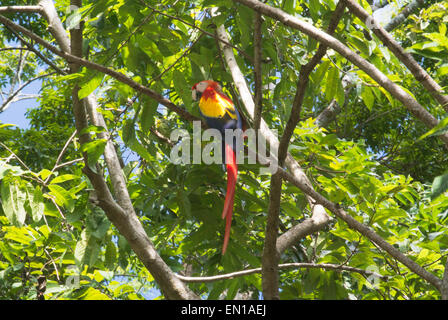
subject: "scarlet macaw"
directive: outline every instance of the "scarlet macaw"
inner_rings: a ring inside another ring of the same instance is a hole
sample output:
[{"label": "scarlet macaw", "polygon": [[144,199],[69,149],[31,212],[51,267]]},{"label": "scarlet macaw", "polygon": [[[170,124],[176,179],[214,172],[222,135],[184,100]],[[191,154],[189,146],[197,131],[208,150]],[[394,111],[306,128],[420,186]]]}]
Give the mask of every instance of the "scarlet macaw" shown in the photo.
[{"label": "scarlet macaw", "polygon": [[217,82],[209,80],[205,80],[195,84],[192,88],[192,97],[195,101],[199,99],[199,106],[200,112],[209,127],[219,130],[222,136],[223,152],[223,157],[225,160],[227,172],[227,190],[222,215],[222,219],[226,218],[226,224],[222,254],[224,255],[226,251],[229,239],[233,210],[235,190],[237,177],[236,149],[236,142],[234,138],[231,146],[225,142],[225,129],[243,129],[242,119],[232,100],[224,94],[221,87]]}]

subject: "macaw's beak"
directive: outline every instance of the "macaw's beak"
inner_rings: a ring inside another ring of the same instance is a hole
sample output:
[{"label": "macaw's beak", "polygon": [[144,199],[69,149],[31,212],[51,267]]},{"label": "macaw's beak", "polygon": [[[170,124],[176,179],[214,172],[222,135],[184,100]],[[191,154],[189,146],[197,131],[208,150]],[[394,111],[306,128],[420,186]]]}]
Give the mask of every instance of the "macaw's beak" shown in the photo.
[{"label": "macaw's beak", "polygon": [[192,97],[193,101],[197,101],[201,98],[202,94],[201,92],[197,91],[195,87],[193,87],[192,92]]}]

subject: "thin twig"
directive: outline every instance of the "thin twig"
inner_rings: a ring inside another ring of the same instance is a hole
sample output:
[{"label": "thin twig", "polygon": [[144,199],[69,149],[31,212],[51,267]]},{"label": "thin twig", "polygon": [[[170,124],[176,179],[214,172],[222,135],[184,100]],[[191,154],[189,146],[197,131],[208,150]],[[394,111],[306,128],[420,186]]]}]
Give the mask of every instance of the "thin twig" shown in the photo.
[{"label": "thin twig", "polygon": [[[370,277],[374,277],[378,278],[382,280],[386,280],[390,277],[384,276],[375,272],[353,267],[347,266],[343,266],[335,264],[323,263],[286,263],[278,265],[278,269],[299,269],[303,268],[308,269],[321,269],[330,270],[338,272],[345,271],[350,272],[354,272]],[[179,279],[185,282],[198,283],[204,283],[217,281],[234,279],[235,278],[263,272],[262,271],[262,268],[254,268],[220,275],[201,277],[189,277],[177,274],[176,275]]]},{"label": "thin twig", "polygon": [[26,170],[31,172],[31,170],[17,155],[7,146],[4,143],[0,142],[0,146],[1,146],[5,149],[20,163]]},{"label": "thin twig", "polygon": [[33,44],[27,41],[17,32],[12,28],[4,24],[5,27],[9,30],[24,44],[25,44],[28,49],[36,54],[43,61],[50,66],[60,74],[66,75],[67,73],[58,67],[51,61],[47,58],[38,50],[34,48]]},{"label": "thin twig", "polygon": [[73,159],[75,160],[68,161],[64,163],[60,164],[56,166],[55,165],[55,170],[53,171],[56,171],[63,167],[73,164],[80,162],[84,160],[83,158],[79,158],[77,159]]},{"label": "thin twig", "polygon": [[55,164],[47,178],[44,182],[46,186],[54,171],[56,171],[61,160],[71,142],[75,137],[77,133],[77,130],[75,129],[71,136],[69,138],[66,142],[64,146],[58,156],[56,160]]},{"label": "thin twig", "polygon": [[[16,91],[9,95],[7,99],[2,104],[0,107],[0,112],[1,112],[7,109],[9,104],[12,102],[17,101],[13,99],[24,89],[24,88],[30,84],[35,81],[52,75],[58,73],[56,72],[52,72],[50,73],[44,74],[36,77],[27,81],[19,87]],[[26,97],[29,98],[31,97]]]},{"label": "thin twig", "polygon": [[29,48],[25,47],[10,47],[6,48],[0,48],[0,52],[5,51],[23,50],[29,50]]}]

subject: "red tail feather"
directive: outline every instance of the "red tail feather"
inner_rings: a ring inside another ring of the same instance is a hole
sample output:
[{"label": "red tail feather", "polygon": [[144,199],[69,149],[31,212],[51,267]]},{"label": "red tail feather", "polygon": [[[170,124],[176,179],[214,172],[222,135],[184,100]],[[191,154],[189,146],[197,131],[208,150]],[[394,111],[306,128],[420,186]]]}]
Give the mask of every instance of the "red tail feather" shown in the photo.
[{"label": "red tail feather", "polygon": [[237,170],[236,157],[235,153],[230,145],[226,144],[225,147],[226,158],[227,180],[227,189],[222,216],[223,219],[226,218],[226,223],[224,239],[222,254],[225,254],[230,236],[230,232],[232,217],[234,201],[235,190],[237,177]]}]

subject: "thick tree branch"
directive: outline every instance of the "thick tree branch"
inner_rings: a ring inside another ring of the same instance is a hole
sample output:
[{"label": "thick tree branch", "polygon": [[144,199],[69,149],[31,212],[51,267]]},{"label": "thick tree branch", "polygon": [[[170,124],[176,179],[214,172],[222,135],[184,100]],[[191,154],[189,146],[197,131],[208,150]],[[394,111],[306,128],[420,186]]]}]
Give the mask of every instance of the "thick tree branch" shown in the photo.
[{"label": "thick tree branch", "polygon": [[286,232],[279,236],[277,240],[276,248],[279,254],[282,254],[285,250],[294,245],[299,241],[307,236],[312,234],[323,229],[328,223],[328,219],[326,215],[321,214],[319,215],[314,215],[310,218],[306,219],[300,223],[294,226]]},{"label": "thick tree branch", "polygon": [[341,1],[347,5],[352,13],[365,22],[369,22],[369,25],[373,25],[372,31],[394,54],[410,71],[418,82],[419,81],[428,91],[433,97],[437,101],[441,104],[444,109],[448,112],[448,96],[442,94],[443,90],[422,67],[418,64],[410,53],[406,52],[400,44],[395,40],[391,36],[387,31],[374,21],[374,20],[356,1],[350,0]]},{"label": "thick tree branch", "polygon": [[[274,19],[279,21],[285,25],[302,32],[333,49],[362,70],[392,95],[396,99],[402,103],[414,116],[425,124],[428,128],[432,128],[440,122],[424,108],[409,94],[398,85],[392,81],[372,64],[358,55],[338,40],[308,23],[298,19],[277,8],[272,7],[256,0],[234,0]],[[445,144],[448,149],[448,133],[438,136]]]},{"label": "thick tree branch", "polygon": [[[273,175],[271,182],[271,193],[268,218],[267,223],[265,244],[263,252],[263,290],[266,299],[278,299],[278,275],[277,268],[279,256],[276,243],[278,234],[278,211],[280,200],[281,180]],[[231,72],[234,81],[237,87],[244,105],[250,117],[254,120],[255,108],[254,101],[239,67],[236,62],[232,49],[220,42],[221,48],[224,54],[225,60]],[[269,143],[272,149],[277,149],[279,146],[279,141],[261,117],[260,126],[260,131],[264,137]],[[289,170],[295,174],[308,181],[310,186],[312,185],[308,180],[305,174],[300,168],[295,160],[289,153],[285,153],[282,157],[286,157],[285,163]],[[321,206],[315,206],[313,199],[309,199],[313,213],[325,219],[330,220]],[[229,40],[223,25],[217,27],[217,33],[218,37],[228,42]]]},{"label": "thick tree branch", "polygon": [[40,51],[35,48],[34,48],[33,44],[25,40],[18,32],[11,28],[9,28],[6,24],[5,26],[6,28],[16,35],[16,36],[20,41],[21,42],[26,45],[27,48],[35,54],[43,61],[50,66],[60,74],[66,74],[66,72],[62,70],[58,67],[51,61],[43,55]]},{"label": "thick tree branch", "polygon": [[[167,299],[196,299],[198,298],[190,289],[177,279],[172,271],[159,255],[154,246],[148,237],[134,210],[129,194],[118,156],[111,140],[110,140],[106,124],[101,114],[97,111],[98,105],[95,97],[92,94],[83,100],[91,121],[94,125],[103,127],[105,130],[99,134],[99,139],[106,139],[107,143],[104,152],[104,156],[113,188],[114,195],[117,200],[120,211],[115,208],[115,204],[100,202],[100,205],[111,220],[121,233],[125,237],[136,254],[153,276]],[[82,24],[81,28],[71,30],[71,44],[72,54],[81,57],[82,53]],[[107,188],[102,192],[110,194],[103,177],[94,173],[94,180],[99,180],[98,187]],[[79,0],[72,0],[71,4],[81,7],[83,1]],[[88,174],[93,177],[92,172]],[[117,222],[117,218],[121,220]]]},{"label": "thick tree branch", "polygon": [[385,26],[384,29],[389,32],[396,28],[397,27],[407,19],[407,17],[419,9],[424,7],[425,5],[425,0],[413,0],[413,1],[409,3],[406,7]]},{"label": "thick tree branch", "polygon": [[[42,8],[41,12],[47,21],[48,23],[48,28],[51,33],[55,38],[62,51],[66,52],[70,52],[70,41],[68,37],[67,33],[62,24],[60,20],[57,12],[54,5],[53,0],[39,0],[38,5]],[[76,4],[72,4],[80,9],[81,5],[77,6]],[[78,3],[77,1],[73,3]]]},{"label": "thick tree branch", "polygon": [[254,79],[254,83],[255,87],[254,94],[254,102],[255,106],[254,121],[253,125],[255,130],[258,130],[260,126],[262,110],[262,21],[262,17],[260,13],[255,13],[254,16]]},{"label": "thick tree branch", "polygon": [[441,291],[442,283],[441,279],[429,272],[404,254],[392,245],[387,242],[371,228],[359,222],[353,217],[345,212],[339,205],[330,201],[323,196],[312,189],[305,182],[298,179],[281,168],[279,168],[279,173],[282,177],[284,179],[290,182],[296,186],[309,196],[316,200],[316,202],[322,205],[338,217],[347,223],[349,227],[359,232],[379,247],[384,250],[390,255],[407,267],[412,271],[430,283],[440,291]]},{"label": "thick tree branch", "polygon": [[445,268],[442,280],[441,289],[441,296],[442,300],[448,300],[448,257],[447,257],[445,265]]},{"label": "thick tree branch", "polygon": [[[279,211],[281,196],[282,180],[276,172],[271,179],[270,198],[267,223],[266,226],[266,236],[263,254],[263,294],[266,299],[276,299],[279,297],[278,286],[278,272],[277,267],[280,255],[277,249],[278,228],[279,220]],[[316,53],[308,63],[301,68],[295,97],[293,103],[288,121],[285,127],[283,135],[280,140],[278,151],[278,162],[280,167],[284,166],[285,159],[287,155],[288,146],[295,128],[300,120],[300,114],[308,83],[310,74],[325,54],[327,47],[321,43]],[[328,31],[329,35],[334,32],[345,8],[345,6],[339,2],[329,24]],[[289,238],[295,239],[296,237]]]},{"label": "thick tree branch", "polygon": [[184,119],[188,121],[202,121],[199,117],[194,116],[184,109],[176,105],[169,100],[158,93],[134,81],[130,78],[119,72],[117,72],[104,66],[98,64],[62,51],[49,43],[32,32],[25,28],[16,24],[0,14],[0,22],[7,26],[12,28],[22,33],[55,54],[65,59],[70,63],[74,63],[106,74],[114,78],[119,81],[128,85],[135,90],[144,94],[152,98],[172,111],[176,112],[178,114]]},{"label": "thick tree branch", "polygon": [[[123,208],[116,203],[102,175],[94,172],[87,166],[83,169],[97,192],[98,203],[115,226],[124,235],[139,258],[155,278],[165,296],[169,299],[197,299],[198,297],[176,277],[172,271],[159,256],[135,213],[132,206]],[[71,63],[71,72],[77,72],[81,65],[87,65],[87,67],[99,67],[95,64],[90,64],[80,57],[82,53],[82,28],[72,30],[71,39],[71,45],[66,42],[68,38],[66,33],[58,35],[57,40],[62,50],[56,48],[26,29],[19,26],[4,17],[0,15],[0,21],[9,27],[21,32],[45,47],[54,53],[66,59]],[[77,131],[80,132],[88,126],[86,110],[83,102],[78,99],[78,92],[79,88],[76,84],[72,92],[73,103],[73,109]],[[53,6],[47,12],[47,17],[53,25],[53,30],[58,30],[63,26],[51,12],[56,12],[52,2],[41,1],[40,3]],[[80,136],[81,145],[88,142],[90,137],[86,134]],[[81,1],[72,1],[71,4],[76,6],[81,7]],[[93,104],[86,103],[91,114],[94,115],[91,108]],[[71,49],[71,54],[63,50]]]},{"label": "thick tree branch", "polygon": [[262,258],[262,286],[264,299],[270,300],[274,299],[279,300],[279,286],[278,263],[280,259],[280,256],[277,249],[277,243],[279,224],[279,217],[281,200],[282,178],[277,173],[271,176],[270,194],[267,219],[266,222],[266,226],[264,246]]},{"label": "thick tree branch", "polygon": [[28,5],[22,6],[18,5],[16,6],[1,6],[0,9],[0,13],[16,13],[14,12],[23,13],[39,13],[42,11],[42,7],[38,5]]}]

